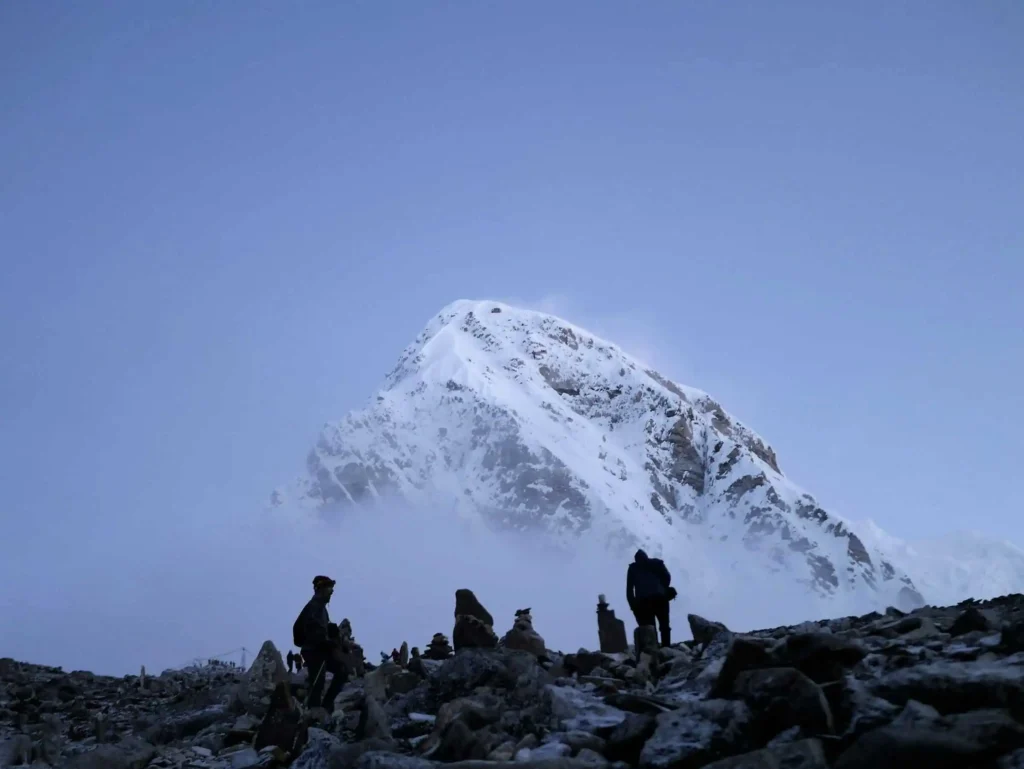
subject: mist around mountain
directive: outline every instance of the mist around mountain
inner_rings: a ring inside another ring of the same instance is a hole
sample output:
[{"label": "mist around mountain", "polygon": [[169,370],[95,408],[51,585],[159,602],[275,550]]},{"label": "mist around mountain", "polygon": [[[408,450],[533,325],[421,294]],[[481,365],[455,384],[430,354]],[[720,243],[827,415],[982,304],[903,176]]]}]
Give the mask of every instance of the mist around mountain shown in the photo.
[{"label": "mist around mountain", "polygon": [[[453,590],[470,586],[493,612],[501,629],[523,605],[530,605],[552,648],[593,646],[595,601],[603,592],[632,631],[624,594],[625,568],[637,543],[666,556],[681,595],[672,605],[677,638],[687,637],[686,612],[714,617],[739,630],[864,613],[896,601],[907,579],[929,604],[951,604],[970,596],[981,599],[1024,590],[1024,557],[1016,546],[979,534],[910,542],[894,539],[873,523],[842,518],[809,501],[783,473],[786,457],[775,457],[769,443],[700,391],[658,379],[616,347],[550,315],[522,316],[546,332],[521,335],[518,339],[572,352],[556,361],[516,352],[505,361],[513,373],[480,356],[487,323],[511,318],[512,309],[486,302],[480,339],[440,314],[405,354],[366,408],[324,428],[302,480],[275,493],[271,511],[223,510],[203,521],[166,516],[134,528],[124,523],[117,537],[86,527],[50,534],[55,559],[45,563],[9,542],[0,561],[0,615],[5,626],[3,654],[17,659],[113,674],[162,669],[244,646],[253,651],[268,637],[286,649],[292,620],[307,598],[314,574],[328,573],[340,582],[330,610],[335,621],[348,616],[370,659],[404,641],[421,646],[449,622]],[[836,569],[836,589],[822,590],[809,555],[822,555]],[[598,390],[623,367],[629,372],[621,392]],[[729,487],[750,477],[765,481],[730,500]],[[870,557],[872,570],[849,555],[855,540]],[[324,499],[324,488],[343,488],[347,499]],[[703,470],[704,492],[697,494],[692,469]],[[767,505],[771,489],[791,510]],[[321,470],[337,485],[319,487]],[[892,565],[893,577],[884,580],[882,563]]]},{"label": "mist around mountain", "polygon": [[307,471],[298,481],[274,492],[272,504],[343,519],[356,510],[373,510],[385,499],[401,499],[431,511],[448,510],[471,526],[502,532],[535,532],[547,546],[577,552],[585,540],[592,554],[605,547],[621,561],[638,545],[658,553],[673,567],[687,596],[724,602],[761,590],[766,624],[790,620],[778,613],[788,607],[805,616],[850,613],[893,605],[906,609],[923,603],[999,595],[1024,586],[1024,566],[1016,549],[977,539],[973,547],[944,548],[938,543],[907,544],[895,540],[871,522],[858,523],[828,510],[783,472],[785,457],[777,457],[769,442],[731,414],[708,393],[670,380],[612,343],[554,315],[517,308],[501,302],[460,300],[442,309],[403,353],[367,407],[325,426],[307,458]]}]

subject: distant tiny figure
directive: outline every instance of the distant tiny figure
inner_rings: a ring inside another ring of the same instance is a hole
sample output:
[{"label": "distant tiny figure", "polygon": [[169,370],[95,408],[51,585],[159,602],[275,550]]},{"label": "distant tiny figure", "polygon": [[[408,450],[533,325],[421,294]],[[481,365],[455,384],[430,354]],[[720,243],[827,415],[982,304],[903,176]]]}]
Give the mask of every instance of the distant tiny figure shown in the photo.
[{"label": "distant tiny figure", "polygon": [[628,604],[636,619],[638,625],[654,626],[656,620],[663,648],[671,644],[671,636],[669,616],[669,602],[678,594],[671,584],[671,576],[662,559],[652,559],[641,549],[637,549],[634,561],[628,566],[626,591]]},{"label": "distant tiny figure", "polygon": [[391,655],[391,660],[397,663],[400,659],[400,653],[397,648],[393,648]]},{"label": "distant tiny figure", "polygon": [[302,670],[304,663],[303,656],[299,653],[295,653],[294,657],[296,672],[298,672]]},{"label": "distant tiny figure", "polygon": [[294,672],[295,656],[290,650],[286,656],[287,668],[289,673]]}]

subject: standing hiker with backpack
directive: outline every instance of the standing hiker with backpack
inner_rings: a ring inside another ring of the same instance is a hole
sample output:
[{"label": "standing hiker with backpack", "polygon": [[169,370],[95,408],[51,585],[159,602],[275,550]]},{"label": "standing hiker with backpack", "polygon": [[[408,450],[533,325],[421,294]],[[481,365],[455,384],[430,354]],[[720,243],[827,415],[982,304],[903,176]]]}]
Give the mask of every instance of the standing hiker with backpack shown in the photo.
[{"label": "standing hiker with backpack", "polygon": [[[307,708],[323,707],[329,713],[333,712],[334,701],[347,679],[347,672],[338,655],[337,627],[330,622],[327,606],[331,599],[336,581],[328,577],[319,574],[313,580],[314,595],[302,610],[293,625],[293,642],[301,651],[301,656],[307,669],[308,687]],[[328,691],[323,692],[328,672],[333,675]]]},{"label": "standing hiker with backpack", "polygon": [[670,639],[669,602],[676,597],[677,591],[671,584],[671,576],[664,562],[658,558],[650,558],[643,549],[637,549],[633,563],[629,565],[627,572],[627,601],[636,619],[638,625],[654,626],[656,619],[660,635],[661,647],[670,646]]}]

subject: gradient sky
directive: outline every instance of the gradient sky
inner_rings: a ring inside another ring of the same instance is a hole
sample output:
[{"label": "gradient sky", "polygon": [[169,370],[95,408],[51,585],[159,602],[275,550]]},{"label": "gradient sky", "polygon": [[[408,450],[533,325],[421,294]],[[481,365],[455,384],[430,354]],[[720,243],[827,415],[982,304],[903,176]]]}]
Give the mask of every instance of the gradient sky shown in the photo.
[{"label": "gradient sky", "polygon": [[33,2],[0,3],[0,521],[5,551],[24,566],[24,581],[3,585],[9,599],[60,562],[62,552],[114,537],[141,549],[161,518],[202,522],[254,510],[299,470],[320,425],[367,401],[402,349],[440,308],[456,298],[500,298],[542,304],[642,355],[682,382],[705,389],[775,445],[783,470],[831,509],[911,538],[971,527],[1024,545],[1019,483],[1024,452],[1024,6],[1017,2],[843,3],[381,2]]}]

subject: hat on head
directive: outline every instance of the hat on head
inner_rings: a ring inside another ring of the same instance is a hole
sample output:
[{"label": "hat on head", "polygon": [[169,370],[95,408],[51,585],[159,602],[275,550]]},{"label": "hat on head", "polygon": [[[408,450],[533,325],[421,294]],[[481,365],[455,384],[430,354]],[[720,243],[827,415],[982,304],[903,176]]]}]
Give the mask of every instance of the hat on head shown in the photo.
[{"label": "hat on head", "polygon": [[319,575],[313,578],[313,584],[314,590],[318,590],[324,587],[335,587],[336,581],[324,575]]}]

